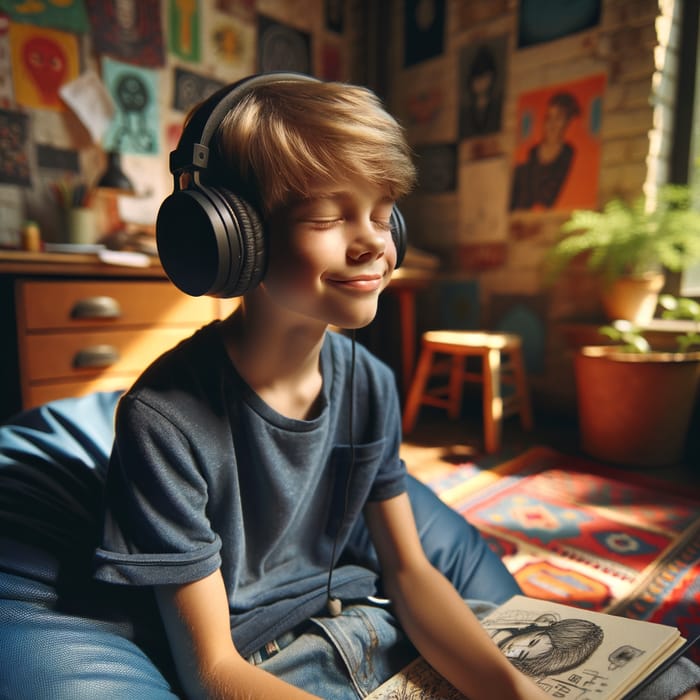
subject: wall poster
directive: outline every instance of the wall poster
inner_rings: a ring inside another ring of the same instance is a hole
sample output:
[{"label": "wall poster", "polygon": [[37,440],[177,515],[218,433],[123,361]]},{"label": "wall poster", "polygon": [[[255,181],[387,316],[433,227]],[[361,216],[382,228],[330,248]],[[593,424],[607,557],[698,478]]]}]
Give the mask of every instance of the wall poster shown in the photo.
[{"label": "wall poster", "polygon": [[570,210],[576,208],[594,208],[597,204],[601,144],[600,137],[602,114],[602,102],[605,86],[605,75],[601,74],[574,81],[521,94],[518,99],[515,159],[510,198],[510,210]]}]

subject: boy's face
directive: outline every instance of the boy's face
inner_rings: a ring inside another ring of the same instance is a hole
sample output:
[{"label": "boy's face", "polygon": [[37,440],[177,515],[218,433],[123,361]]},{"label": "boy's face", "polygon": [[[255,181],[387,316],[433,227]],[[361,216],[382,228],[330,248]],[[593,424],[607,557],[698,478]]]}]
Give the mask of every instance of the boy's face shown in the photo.
[{"label": "boy's face", "polygon": [[270,225],[269,262],[263,285],[276,304],[296,313],[344,328],[357,328],[367,325],[375,317],[379,295],[388,284],[396,263],[396,252],[389,225],[393,204],[384,191],[367,183],[342,181],[317,187],[309,199],[295,202],[273,217]]}]

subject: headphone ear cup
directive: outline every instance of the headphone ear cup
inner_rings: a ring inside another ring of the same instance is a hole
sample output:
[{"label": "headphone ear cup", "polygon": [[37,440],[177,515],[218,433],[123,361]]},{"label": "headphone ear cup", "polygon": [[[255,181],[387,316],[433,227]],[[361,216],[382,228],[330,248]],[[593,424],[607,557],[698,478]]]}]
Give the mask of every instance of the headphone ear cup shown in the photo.
[{"label": "headphone ear cup", "polygon": [[245,201],[223,189],[197,186],[175,192],[166,198],[160,206],[156,223],[156,240],[161,263],[170,280],[182,291],[193,296],[231,297],[241,295],[258,284],[264,275],[266,256],[263,225],[255,210]]},{"label": "headphone ear cup", "polygon": [[236,272],[232,269],[228,280],[224,283],[217,296],[224,297],[234,297],[242,295],[256,287],[260,282],[265,274],[267,263],[267,256],[265,232],[263,223],[255,208],[244,199],[230,191],[223,188],[214,187],[210,189],[220,196],[232,213],[233,224],[235,231],[232,232],[236,239],[240,261],[239,268]]},{"label": "headphone ear cup", "polygon": [[390,225],[393,241],[396,249],[397,257],[395,268],[399,268],[403,261],[406,253],[407,245],[407,235],[405,221],[403,216],[398,208],[394,205],[390,218]]}]

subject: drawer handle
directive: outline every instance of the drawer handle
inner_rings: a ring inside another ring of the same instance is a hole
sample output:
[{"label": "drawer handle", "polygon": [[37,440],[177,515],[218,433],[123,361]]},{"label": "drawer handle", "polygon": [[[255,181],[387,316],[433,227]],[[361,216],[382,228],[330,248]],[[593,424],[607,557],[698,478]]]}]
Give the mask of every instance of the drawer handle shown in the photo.
[{"label": "drawer handle", "polygon": [[101,318],[99,319],[118,318],[121,316],[121,309],[118,301],[111,297],[107,296],[95,296],[79,300],[74,306],[71,311],[71,318],[78,319],[82,319]]},{"label": "drawer handle", "polygon": [[73,359],[73,367],[77,369],[93,368],[106,368],[116,363],[120,358],[118,349],[111,345],[105,344],[101,344],[83,348],[76,353]]}]

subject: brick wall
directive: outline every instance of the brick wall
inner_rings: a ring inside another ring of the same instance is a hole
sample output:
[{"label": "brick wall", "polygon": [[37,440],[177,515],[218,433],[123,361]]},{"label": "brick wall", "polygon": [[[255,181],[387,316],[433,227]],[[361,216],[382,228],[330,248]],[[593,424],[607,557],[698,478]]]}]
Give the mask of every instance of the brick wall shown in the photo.
[{"label": "brick wall", "polygon": [[[518,48],[518,3],[514,0],[476,0],[470,3],[447,0],[443,53],[408,67],[404,65],[404,0],[394,0],[389,102],[392,111],[402,120],[419,159],[426,146],[455,145],[457,158],[455,190],[440,193],[417,191],[402,204],[413,244],[440,255],[444,278],[478,281],[481,323],[488,326],[498,322],[494,310],[503,295],[536,308],[544,325],[543,358],[531,376],[536,396],[553,405],[570,407],[573,391],[570,350],[560,328],[566,318],[599,318],[598,284],[585,270],[574,268],[552,286],[545,279],[545,257],[567,215],[567,209],[502,212],[497,223],[503,230],[491,240],[472,247],[465,226],[464,200],[469,200],[469,188],[481,186],[464,179],[480,172],[471,166],[491,161],[489,178],[498,173],[509,184],[514,163],[519,95],[553,86],[566,85],[596,75],[605,76],[599,135],[600,153],[598,180],[591,206],[599,206],[613,196],[631,197],[648,192],[668,179],[679,35],[680,0],[603,0],[598,26],[523,48]],[[459,137],[458,116],[463,81],[459,57],[473,45],[492,41],[505,36],[505,71],[500,130],[483,136],[464,138]],[[435,325],[436,292],[422,300],[421,329]]]}]

